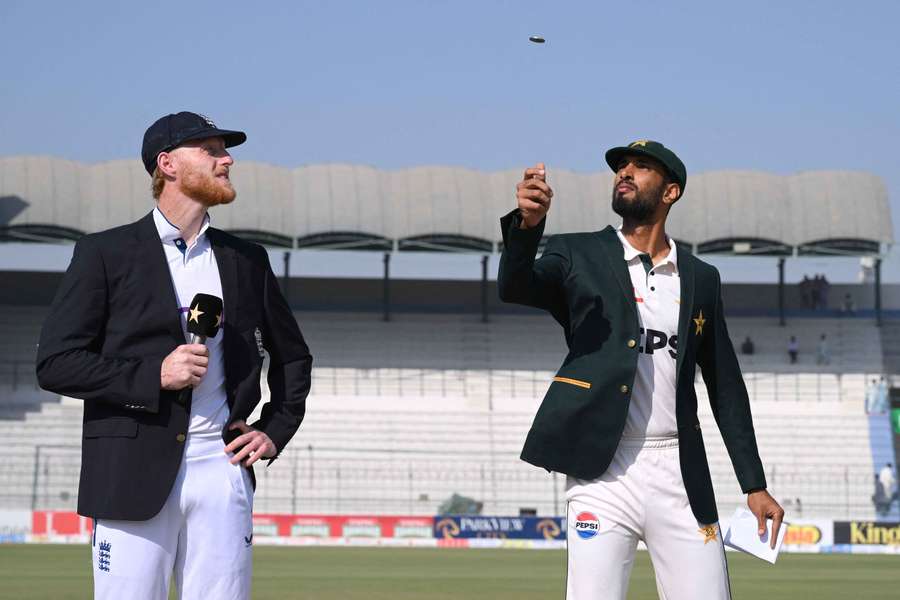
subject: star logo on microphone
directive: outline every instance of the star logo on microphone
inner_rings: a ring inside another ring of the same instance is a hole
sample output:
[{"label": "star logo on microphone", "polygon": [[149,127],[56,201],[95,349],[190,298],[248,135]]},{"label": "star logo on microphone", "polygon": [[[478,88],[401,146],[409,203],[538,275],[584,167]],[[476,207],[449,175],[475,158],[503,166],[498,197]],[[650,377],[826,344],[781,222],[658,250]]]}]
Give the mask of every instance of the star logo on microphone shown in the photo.
[{"label": "star logo on microphone", "polygon": [[199,310],[199,302],[195,307],[190,310],[190,316],[188,320],[195,322],[199,324],[199,316],[205,313]]}]

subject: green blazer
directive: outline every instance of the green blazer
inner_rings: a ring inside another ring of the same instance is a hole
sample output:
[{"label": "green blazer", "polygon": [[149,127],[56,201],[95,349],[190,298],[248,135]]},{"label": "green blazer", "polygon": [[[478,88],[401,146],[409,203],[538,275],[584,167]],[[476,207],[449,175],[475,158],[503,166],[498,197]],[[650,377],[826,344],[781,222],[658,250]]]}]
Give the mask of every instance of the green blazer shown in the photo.
[{"label": "green blazer", "polygon": [[[632,284],[616,231],[611,225],[599,232],[556,235],[550,238],[540,259],[535,259],[545,222],[531,229],[518,229],[518,210],[500,219],[504,244],[498,278],[500,300],[547,310],[563,328],[569,350],[536,415],[522,451],[523,461],[581,479],[598,479],[609,467],[624,429],[639,358],[640,328]],[[697,410],[697,399],[694,386],[696,368],[699,364],[708,389],[711,406],[743,492],[767,487],[757,447],[747,392],[724,319],[719,271],[692,255],[682,244],[677,244],[681,297],[677,341],[676,378],[676,409],[681,471],[692,510],[699,523],[710,524],[719,521]]]}]

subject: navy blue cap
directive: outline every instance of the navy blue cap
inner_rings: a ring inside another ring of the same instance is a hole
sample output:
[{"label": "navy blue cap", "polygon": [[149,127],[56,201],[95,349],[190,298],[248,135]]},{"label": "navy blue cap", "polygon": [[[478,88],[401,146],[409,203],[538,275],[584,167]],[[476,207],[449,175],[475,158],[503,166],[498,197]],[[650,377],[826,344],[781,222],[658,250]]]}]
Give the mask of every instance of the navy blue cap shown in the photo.
[{"label": "navy blue cap", "polygon": [[246,142],[246,134],[240,131],[224,130],[217,127],[208,117],[195,113],[184,111],[176,114],[170,114],[160,118],[147,129],[144,135],[141,154],[142,160],[147,171],[152,175],[157,165],[157,158],[160,153],[170,151],[188,141],[216,137],[223,137],[226,147],[235,146]]}]

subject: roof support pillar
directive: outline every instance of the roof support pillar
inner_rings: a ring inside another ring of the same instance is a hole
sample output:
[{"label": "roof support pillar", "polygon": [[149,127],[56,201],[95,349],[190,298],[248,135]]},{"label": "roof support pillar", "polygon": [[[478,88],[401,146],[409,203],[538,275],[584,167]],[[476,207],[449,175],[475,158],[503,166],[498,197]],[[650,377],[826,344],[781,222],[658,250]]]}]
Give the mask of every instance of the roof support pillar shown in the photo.
[{"label": "roof support pillar", "polygon": [[282,288],[282,292],[285,299],[290,307],[290,297],[289,290],[290,266],[291,252],[286,250],[283,254],[284,266],[284,272]]},{"label": "roof support pillar", "polygon": [[881,270],[882,258],[876,258],[874,265],[875,305],[876,325],[880,328],[882,325],[882,312],[881,283]]},{"label": "roof support pillar", "polygon": [[384,266],[383,275],[383,319],[385,322],[390,321],[391,317],[390,292],[390,267],[391,253],[385,252],[383,259]]},{"label": "roof support pillar", "polygon": [[483,255],[481,261],[482,270],[481,289],[481,298],[482,318],[482,322],[486,324],[489,320],[488,303],[488,266],[489,256],[487,255]]},{"label": "roof support pillar", "polygon": [[785,315],[785,278],[784,273],[786,260],[783,256],[778,259],[778,299],[779,321],[779,326],[786,326]]}]

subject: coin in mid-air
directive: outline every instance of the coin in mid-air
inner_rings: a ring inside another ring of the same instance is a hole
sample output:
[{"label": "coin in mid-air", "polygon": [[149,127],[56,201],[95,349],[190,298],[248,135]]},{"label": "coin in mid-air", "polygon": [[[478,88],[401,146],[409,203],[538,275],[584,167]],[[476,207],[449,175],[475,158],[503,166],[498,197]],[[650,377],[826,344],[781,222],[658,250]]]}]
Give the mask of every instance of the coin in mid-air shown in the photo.
[{"label": "coin in mid-air", "polygon": [[537,35],[533,35],[529,37],[529,41],[530,41],[537,44],[541,44],[545,43],[545,39],[541,36]]}]

